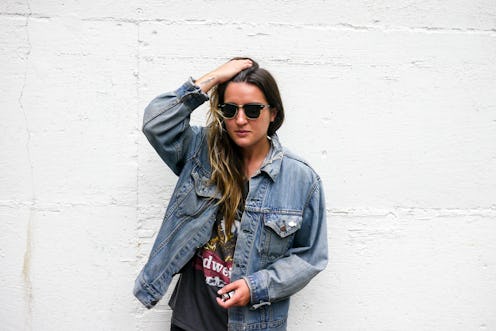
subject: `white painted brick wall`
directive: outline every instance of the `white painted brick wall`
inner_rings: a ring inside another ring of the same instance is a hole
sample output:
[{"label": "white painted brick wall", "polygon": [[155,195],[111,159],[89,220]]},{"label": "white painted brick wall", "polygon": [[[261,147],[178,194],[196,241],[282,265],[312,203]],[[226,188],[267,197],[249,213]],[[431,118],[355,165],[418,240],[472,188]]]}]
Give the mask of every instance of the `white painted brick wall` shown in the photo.
[{"label": "white painted brick wall", "polygon": [[[134,278],[145,261],[176,179],[148,145],[140,130],[142,110],[153,97],[182,83],[190,75],[197,77],[233,56],[250,55],[274,73],[279,82],[287,111],[287,120],[279,136],[286,145],[309,160],[324,179],[328,206],[330,266],[292,300],[289,330],[412,330],[496,331],[496,0],[369,1],[95,1],[2,0],[0,4],[0,316],[1,330],[167,330],[170,316],[165,299],[151,312],[141,307],[131,294]],[[194,123],[204,124],[204,107],[194,114]]]}]

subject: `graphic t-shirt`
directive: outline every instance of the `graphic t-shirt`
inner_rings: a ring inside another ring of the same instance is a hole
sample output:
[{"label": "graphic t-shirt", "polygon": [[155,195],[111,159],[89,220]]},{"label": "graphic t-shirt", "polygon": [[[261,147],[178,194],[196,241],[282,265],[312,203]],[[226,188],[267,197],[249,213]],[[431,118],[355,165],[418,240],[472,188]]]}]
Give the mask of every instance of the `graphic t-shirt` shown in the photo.
[{"label": "graphic t-shirt", "polygon": [[227,310],[219,306],[216,301],[217,291],[221,288],[230,283],[234,252],[240,221],[236,220],[232,226],[230,233],[226,234],[224,218],[219,212],[209,242],[197,251],[191,260],[182,270],[180,278],[173,293],[169,304],[173,310],[172,323],[184,329],[190,331],[227,330]]}]

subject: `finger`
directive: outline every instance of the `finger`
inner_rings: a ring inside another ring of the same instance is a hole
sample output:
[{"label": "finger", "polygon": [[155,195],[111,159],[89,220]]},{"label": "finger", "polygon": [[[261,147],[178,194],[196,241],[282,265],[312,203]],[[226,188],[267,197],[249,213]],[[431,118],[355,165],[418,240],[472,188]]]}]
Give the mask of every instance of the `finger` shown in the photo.
[{"label": "finger", "polygon": [[235,288],[232,284],[228,284],[224,286],[224,287],[217,291],[217,294],[220,295],[230,292],[236,289]]},{"label": "finger", "polygon": [[251,60],[244,60],[244,62],[242,64],[241,69],[240,71],[250,68],[253,64]]},{"label": "finger", "polygon": [[217,77],[218,80],[217,83],[222,83],[230,79],[240,72],[252,66],[253,62],[247,59],[240,60],[231,60],[218,68],[210,74],[214,77]]},{"label": "finger", "polygon": [[222,299],[220,298],[216,298],[217,302],[218,305],[225,309],[227,309],[231,307],[232,305],[232,303],[228,301],[222,301]]},{"label": "finger", "polygon": [[243,68],[247,68],[252,66],[253,64],[253,62],[249,59],[243,59],[245,60],[240,60],[243,67]]},{"label": "finger", "polygon": [[234,295],[232,298],[228,299],[225,301],[218,297],[216,298],[218,305],[226,309],[230,308],[234,306],[240,306],[240,302]]},{"label": "finger", "polygon": [[248,304],[249,302],[249,296],[240,292],[234,292],[234,294],[230,297],[226,299],[223,299],[219,297],[217,299],[218,304],[223,307],[225,308],[229,308],[235,306],[244,306]]}]

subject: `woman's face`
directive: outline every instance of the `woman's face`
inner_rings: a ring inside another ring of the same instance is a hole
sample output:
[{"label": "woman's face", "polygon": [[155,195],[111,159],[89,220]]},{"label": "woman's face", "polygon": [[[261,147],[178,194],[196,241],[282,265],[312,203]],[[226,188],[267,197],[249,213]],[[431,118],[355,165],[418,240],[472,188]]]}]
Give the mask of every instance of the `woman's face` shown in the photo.
[{"label": "woman's face", "polygon": [[[226,129],[231,139],[245,152],[256,152],[268,149],[269,145],[267,135],[269,124],[276,118],[276,112],[267,107],[261,110],[259,117],[255,119],[248,119],[245,114],[244,109],[240,108],[234,118],[230,119],[224,119]],[[268,104],[264,94],[257,86],[243,82],[232,82],[227,85],[224,96],[224,103],[233,103],[239,105],[244,105],[250,103]]]}]

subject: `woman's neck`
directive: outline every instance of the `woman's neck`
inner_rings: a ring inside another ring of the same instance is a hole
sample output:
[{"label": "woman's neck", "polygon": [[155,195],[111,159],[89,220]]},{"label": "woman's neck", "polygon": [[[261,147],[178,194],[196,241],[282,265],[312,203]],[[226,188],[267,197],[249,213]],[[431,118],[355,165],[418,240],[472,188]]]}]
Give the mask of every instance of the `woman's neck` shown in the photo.
[{"label": "woman's neck", "polygon": [[270,143],[268,139],[267,139],[265,144],[261,147],[254,149],[245,149],[241,150],[241,154],[244,166],[246,179],[250,179],[254,175],[261,166],[270,149]]}]

